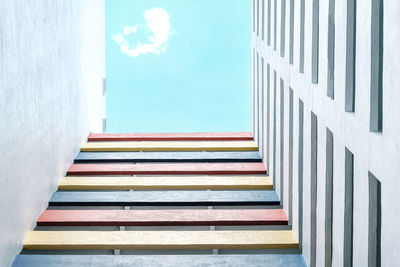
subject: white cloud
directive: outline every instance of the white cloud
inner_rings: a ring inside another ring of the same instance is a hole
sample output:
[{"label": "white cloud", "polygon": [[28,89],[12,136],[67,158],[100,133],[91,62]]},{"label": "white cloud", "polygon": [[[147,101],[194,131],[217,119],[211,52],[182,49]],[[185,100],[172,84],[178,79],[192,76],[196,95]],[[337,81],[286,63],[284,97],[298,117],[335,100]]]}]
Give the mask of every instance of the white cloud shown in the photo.
[{"label": "white cloud", "polygon": [[132,33],[136,33],[137,31],[138,26],[136,25],[132,27],[126,26],[125,26],[123,31],[124,35],[128,35]]},{"label": "white cloud", "polygon": [[170,29],[169,15],[168,15],[167,11],[161,8],[153,8],[145,11],[144,16],[146,20],[147,26],[151,31],[152,35],[148,37],[150,43],[144,43],[140,42],[136,47],[131,48],[128,42],[124,36],[136,33],[140,25],[130,26],[125,26],[122,33],[117,34],[113,38],[116,43],[120,46],[121,51],[129,56],[134,58],[142,54],[152,53],[159,54],[166,50],[166,45],[169,36],[171,32]]}]

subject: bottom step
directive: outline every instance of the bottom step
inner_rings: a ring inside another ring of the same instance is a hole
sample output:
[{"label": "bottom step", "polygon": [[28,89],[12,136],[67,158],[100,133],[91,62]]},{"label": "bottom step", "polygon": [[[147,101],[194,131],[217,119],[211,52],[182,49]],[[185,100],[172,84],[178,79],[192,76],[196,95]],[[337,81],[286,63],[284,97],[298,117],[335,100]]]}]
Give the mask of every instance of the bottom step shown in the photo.
[{"label": "bottom step", "polygon": [[128,250],[191,249],[199,250],[204,249],[269,249],[280,248],[285,249],[298,248],[298,243],[292,231],[290,230],[283,230],[277,231],[265,230],[251,231],[246,231],[31,231],[24,243],[24,249],[39,250],[110,250],[115,249]]},{"label": "bottom step", "polygon": [[66,267],[100,267],[109,266],[113,267],[148,266],[156,267],[165,266],[169,267],[182,266],[215,266],[219,267],[226,266],[232,267],[247,266],[252,267],[259,266],[282,267],[305,267],[307,266],[302,255],[282,254],[268,254],[264,255],[155,255],[137,256],[125,255],[117,256],[95,255],[20,255],[16,257],[12,267],[51,267],[55,266]]}]

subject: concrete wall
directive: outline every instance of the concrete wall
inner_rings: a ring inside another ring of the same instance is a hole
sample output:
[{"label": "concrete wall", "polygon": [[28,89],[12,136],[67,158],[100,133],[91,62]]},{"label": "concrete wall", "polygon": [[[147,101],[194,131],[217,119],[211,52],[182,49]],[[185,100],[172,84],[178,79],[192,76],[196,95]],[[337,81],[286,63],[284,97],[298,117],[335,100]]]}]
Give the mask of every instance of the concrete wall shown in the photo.
[{"label": "concrete wall", "polygon": [[15,0],[0,0],[0,149],[2,156],[0,165],[0,266],[8,266],[21,249],[24,238],[30,229],[34,229],[36,219],[46,207],[51,194],[56,190],[59,179],[62,177],[90,131],[102,132],[105,113],[105,97],[102,92],[103,80],[105,76],[105,19],[104,0],[37,0],[33,1]]},{"label": "concrete wall", "polygon": [[[352,0],[252,0],[254,24],[252,36],[253,64],[253,132],[263,149],[263,155],[271,176],[275,179],[277,191],[283,194],[283,205],[303,246],[303,253],[310,266],[367,266],[380,266],[373,261],[380,258],[373,254],[380,250],[381,266],[398,266],[400,258],[400,236],[398,215],[400,211],[398,196],[400,189],[400,103],[400,91],[398,87],[400,83],[400,16],[400,2],[396,0],[377,1],[373,0],[359,1],[355,12],[350,12]],[[299,102],[304,102],[304,124],[303,155],[299,154]],[[355,67],[354,111],[346,109],[346,102],[351,103],[352,91],[349,82],[352,59]],[[301,17],[301,6],[304,2],[304,74],[301,67]],[[369,180],[370,173],[381,183],[381,194],[377,197]],[[333,134],[333,154],[327,146],[327,127]],[[382,101],[379,101],[379,66],[380,62],[382,74]],[[345,159],[346,147],[353,156],[354,165]],[[333,196],[329,199],[329,180],[332,174]],[[293,90],[293,118],[290,110],[290,89]],[[291,32],[293,32],[293,61],[290,60],[291,42]],[[383,124],[382,131],[373,127],[380,119]],[[316,115],[316,127],[312,128],[311,112]],[[329,208],[333,208],[332,227],[329,222]],[[293,142],[290,138],[291,118],[293,119]],[[351,38],[355,38],[355,50],[345,48],[351,48]],[[379,212],[381,225],[377,224],[377,231],[374,228],[376,217],[379,223]],[[375,244],[376,231],[382,235]],[[274,87],[276,87],[276,106],[274,106]],[[270,45],[268,41],[268,25],[270,25]],[[381,2],[384,12],[378,13]],[[329,229],[332,229],[332,241],[329,236]],[[333,77],[333,88],[328,78]],[[328,166],[333,161],[332,173]],[[356,21],[355,28],[351,26],[352,21]],[[329,26],[329,14],[333,17]],[[351,178],[353,178],[353,192],[351,188]],[[281,91],[280,78],[284,83]],[[274,127],[274,114],[276,114],[276,122]],[[273,80],[276,71],[276,84]],[[274,143],[274,130],[277,138]],[[293,4],[293,13],[289,12]],[[378,32],[382,28],[383,36]],[[378,45],[382,45],[381,54]],[[380,102],[383,108],[379,112]],[[274,162],[274,144],[276,149]],[[379,199],[382,203],[379,211]]]}]

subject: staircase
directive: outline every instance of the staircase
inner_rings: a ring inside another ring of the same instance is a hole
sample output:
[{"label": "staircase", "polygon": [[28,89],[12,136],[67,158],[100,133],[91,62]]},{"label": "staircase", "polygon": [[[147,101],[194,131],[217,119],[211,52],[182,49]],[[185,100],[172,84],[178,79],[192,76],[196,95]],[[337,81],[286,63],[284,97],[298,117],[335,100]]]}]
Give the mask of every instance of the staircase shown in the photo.
[{"label": "staircase", "polygon": [[50,199],[49,206],[38,219],[36,229],[29,233],[24,243],[24,249],[14,262],[13,266],[206,266],[306,266],[299,249],[299,245],[292,231],[285,213],[281,208],[279,197],[273,189],[272,179],[266,175],[267,172],[250,133],[203,133],[199,134],[91,134],[60,184],[58,190]]}]

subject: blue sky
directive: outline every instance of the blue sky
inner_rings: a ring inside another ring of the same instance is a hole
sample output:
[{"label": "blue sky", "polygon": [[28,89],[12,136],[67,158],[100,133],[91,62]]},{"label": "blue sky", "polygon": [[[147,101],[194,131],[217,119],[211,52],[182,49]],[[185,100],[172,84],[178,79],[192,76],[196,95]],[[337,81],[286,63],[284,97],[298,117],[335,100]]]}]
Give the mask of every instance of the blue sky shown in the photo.
[{"label": "blue sky", "polygon": [[251,9],[250,0],[106,0],[106,28],[107,132],[196,132],[219,131],[251,131],[251,59],[250,36]]}]

